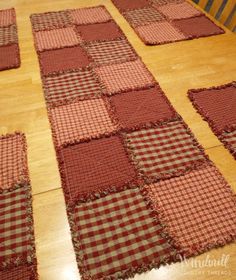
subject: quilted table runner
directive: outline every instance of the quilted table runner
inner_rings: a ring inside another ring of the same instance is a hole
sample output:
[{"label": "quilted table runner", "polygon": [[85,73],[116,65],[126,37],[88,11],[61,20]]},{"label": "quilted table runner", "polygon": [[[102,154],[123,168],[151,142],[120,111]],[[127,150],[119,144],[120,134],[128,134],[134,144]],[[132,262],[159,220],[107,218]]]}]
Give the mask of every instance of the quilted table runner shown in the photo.
[{"label": "quilted table runner", "polygon": [[0,136],[0,280],[37,280],[37,274],[34,238],[32,207],[31,189],[27,165],[26,144],[25,136],[21,132],[4,136]]},{"label": "quilted table runner", "polygon": [[0,70],[2,70],[14,68],[18,68],[20,65],[20,58],[18,40],[16,21],[16,16],[14,8],[9,9],[5,10],[0,10]]},{"label": "quilted table runner", "polygon": [[232,82],[221,86],[208,88],[194,89],[188,91],[188,95],[194,106],[201,115],[203,119],[207,121],[210,126],[215,134],[219,139],[232,154],[236,160],[236,83]]},{"label": "quilted table runner", "polygon": [[224,30],[219,27],[200,11],[187,1],[183,0],[137,0],[133,1],[121,0],[111,0],[114,4],[129,23],[143,42],[148,45],[156,45],[203,37],[224,33]]},{"label": "quilted table runner", "polygon": [[35,14],[31,16],[35,45],[39,59],[45,97],[56,150],[75,252],[82,279],[123,279],[170,262],[178,261],[180,255],[192,256],[216,246],[223,245],[235,239],[236,233],[235,225],[236,217],[235,198],[229,186],[214,165],[207,157],[187,126],[168,101],[159,85],[145,66],[107,10],[102,6],[96,7]]}]

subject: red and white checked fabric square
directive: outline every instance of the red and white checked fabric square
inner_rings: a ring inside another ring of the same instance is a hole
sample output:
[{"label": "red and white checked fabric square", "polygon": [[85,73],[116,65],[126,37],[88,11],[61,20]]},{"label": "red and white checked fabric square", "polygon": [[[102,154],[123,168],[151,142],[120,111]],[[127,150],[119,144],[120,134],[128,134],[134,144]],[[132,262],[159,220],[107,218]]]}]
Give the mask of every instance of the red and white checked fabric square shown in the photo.
[{"label": "red and white checked fabric square", "polygon": [[193,17],[202,14],[202,12],[198,10],[189,3],[185,2],[178,4],[174,4],[166,5],[159,7],[158,10],[168,18],[171,19],[179,19]]},{"label": "red and white checked fabric square", "polygon": [[32,243],[33,237],[31,231],[29,227],[31,217],[29,216],[30,210],[29,202],[31,204],[30,195],[30,186],[26,186],[10,191],[5,191],[0,194],[0,248],[0,264],[6,262],[6,263],[10,260],[14,260],[20,257],[26,259],[24,260],[28,262],[30,259],[32,262],[33,247]]},{"label": "red and white checked fabric square", "polygon": [[76,140],[88,139],[92,137],[96,137],[102,134],[110,133],[114,131],[117,127],[112,121],[108,113],[103,99],[95,99],[91,100],[84,100],[69,104],[56,107],[51,109],[50,112],[51,121],[53,130],[59,146],[65,143],[72,142]]},{"label": "red and white checked fabric square", "polygon": [[110,15],[104,7],[94,7],[92,8],[87,8],[71,10],[70,14],[71,14],[73,20],[73,24],[74,23],[78,25],[86,24],[99,23],[108,21],[112,19]]},{"label": "red and white checked fabric square", "polygon": [[73,27],[65,27],[67,28],[62,28],[51,30],[39,31],[35,33],[35,40],[37,49],[40,51],[51,49],[62,48],[67,46],[71,46],[78,45],[81,41],[81,40],[74,30]]},{"label": "red and white checked fabric square", "polygon": [[15,23],[15,12],[14,8],[9,9],[1,10],[0,11],[0,27],[3,27],[11,25]]},{"label": "red and white checked fabric square", "polygon": [[101,95],[103,90],[101,84],[98,79],[97,75],[89,68],[86,68],[76,71],[48,76],[44,77],[44,82],[45,92],[47,103],[56,105],[65,102],[72,101],[78,99],[91,98],[96,97]]},{"label": "red and white checked fabric square", "polygon": [[12,26],[2,27],[0,29],[0,46],[9,45],[15,43],[19,42],[18,41],[16,26],[14,25],[10,25]]},{"label": "red and white checked fabric square", "polygon": [[150,23],[165,20],[165,18],[155,9],[151,7],[146,7],[142,9],[140,9],[127,11],[124,15],[127,19],[133,26],[137,26],[146,25]]},{"label": "red and white checked fabric square", "polygon": [[114,279],[123,278],[122,275],[135,268],[140,268],[145,265],[167,261],[176,252],[161,235],[162,231],[161,225],[155,222],[138,189],[134,189],[112,194],[88,203],[82,203],[75,207],[72,217],[79,233],[77,237],[81,240],[75,239],[76,248],[81,248],[83,253],[84,265],[86,267],[89,278],[94,279],[101,279],[110,278]]},{"label": "red and white checked fabric square", "polygon": [[36,14],[31,15],[31,20],[34,31],[47,30],[65,27],[71,26],[72,24],[72,20],[70,16],[68,11],[61,11],[57,12],[50,12],[46,13]]},{"label": "red and white checked fabric square", "polygon": [[220,137],[220,140],[221,138],[223,142],[227,145],[234,156],[236,159],[236,130],[229,132],[223,132]]},{"label": "red and white checked fabric square", "polygon": [[101,65],[109,64],[120,63],[123,61],[127,61],[134,60],[138,57],[130,45],[127,41],[128,40],[121,39],[117,40],[96,42],[90,43],[86,45],[86,49],[96,64]]},{"label": "red and white checked fabric square", "polygon": [[27,182],[29,181],[26,160],[26,146],[25,137],[21,134],[15,133],[17,134],[13,134],[6,136],[0,136],[0,189],[8,189],[13,187],[17,184]]},{"label": "red and white checked fabric square", "polygon": [[139,60],[118,64],[99,67],[94,69],[106,87],[108,94],[111,94],[127,90],[130,90],[145,87],[154,84],[154,80],[151,74],[145,67],[143,63]]},{"label": "red and white checked fabric square", "polygon": [[38,279],[37,276],[34,266],[22,265],[8,270],[6,270],[0,271],[0,279],[3,280],[34,280]]},{"label": "red and white checked fabric square", "polygon": [[170,236],[184,249],[187,256],[208,248],[219,245],[223,245],[228,240],[229,242],[236,233],[236,201],[232,191],[218,170],[214,166],[208,165],[200,169],[194,170],[184,175],[166,180],[150,185],[146,186],[147,194],[152,201],[153,206],[160,213],[161,221],[168,227]]},{"label": "red and white checked fabric square", "polygon": [[170,23],[166,22],[158,22],[156,23],[152,23],[148,25],[144,26],[140,26],[136,28],[137,31],[139,35],[144,41],[145,42],[149,44],[158,44],[182,40],[186,38],[184,34],[182,33],[172,25]]},{"label": "red and white checked fabric square", "polygon": [[205,157],[202,151],[197,146],[192,136],[188,132],[181,121],[174,121],[163,125],[151,128],[139,130],[126,134],[127,144],[133,154],[139,168],[144,175],[150,178],[161,178],[170,177],[176,174],[184,173],[189,169],[193,169],[198,164],[205,162]]}]

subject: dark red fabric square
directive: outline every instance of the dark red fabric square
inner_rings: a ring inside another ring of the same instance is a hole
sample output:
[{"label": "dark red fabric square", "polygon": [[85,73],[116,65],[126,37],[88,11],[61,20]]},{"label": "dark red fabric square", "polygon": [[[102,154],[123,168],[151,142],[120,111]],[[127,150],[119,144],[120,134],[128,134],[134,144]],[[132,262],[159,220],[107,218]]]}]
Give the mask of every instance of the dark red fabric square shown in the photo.
[{"label": "dark red fabric square", "polygon": [[160,87],[159,89],[157,86],[149,89],[132,91],[115,95],[110,98],[110,101],[113,107],[116,116],[120,122],[124,127],[131,127],[146,123],[169,120],[174,117],[176,113],[174,111],[171,107],[169,103],[162,93]]},{"label": "dark red fabric square", "polygon": [[76,69],[87,66],[89,64],[89,60],[87,55],[83,49],[79,46],[75,46],[77,47],[71,47],[60,49],[47,51],[40,53],[40,61],[43,74],[46,75],[50,73],[62,71],[72,69]]},{"label": "dark red fabric square", "polygon": [[182,19],[173,21],[173,25],[186,35],[190,37],[198,37],[207,36],[211,35],[225,33],[223,32],[225,31],[215,24],[209,19],[204,15],[203,16],[199,16],[195,17]]},{"label": "dark red fabric square", "polygon": [[105,22],[107,23],[102,23],[86,25],[77,26],[77,30],[81,36],[84,41],[93,41],[112,40],[118,38],[123,36],[123,35],[119,29],[115,22]]},{"label": "dark red fabric square", "polygon": [[65,179],[65,187],[71,201],[76,200],[79,196],[95,192],[99,192],[112,187],[120,187],[133,180],[136,175],[135,170],[129,159],[123,146],[121,140],[118,136],[111,136],[111,137],[93,140],[87,143],[81,143],[61,149],[61,154],[63,165],[63,176]]},{"label": "dark red fabric square", "polygon": [[125,10],[138,9],[143,8],[149,5],[149,4],[148,0],[117,0],[112,0],[112,1],[116,7],[117,6],[119,10]]},{"label": "dark red fabric square", "polygon": [[16,68],[20,66],[20,61],[18,44],[13,44],[11,45],[5,46],[1,46],[0,49],[0,70],[3,70],[12,68]]}]

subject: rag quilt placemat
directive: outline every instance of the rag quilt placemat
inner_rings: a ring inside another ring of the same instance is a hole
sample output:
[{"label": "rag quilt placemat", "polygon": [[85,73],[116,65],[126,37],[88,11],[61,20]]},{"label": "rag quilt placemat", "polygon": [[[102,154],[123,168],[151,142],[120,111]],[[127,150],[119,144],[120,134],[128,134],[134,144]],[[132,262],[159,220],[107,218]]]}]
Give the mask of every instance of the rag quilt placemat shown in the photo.
[{"label": "rag quilt placemat", "polygon": [[216,87],[195,89],[188,90],[188,95],[194,106],[201,115],[203,119],[207,121],[210,126],[215,134],[219,139],[232,154],[236,160],[236,82],[232,82],[227,84]]},{"label": "rag quilt placemat", "polygon": [[0,136],[0,280],[37,280],[37,266],[35,252],[35,248],[33,224],[31,189],[27,164],[26,140],[24,135],[20,133],[15,133],[4,136]]},{"label": "rag quilt placemat", "polygon": [[147,45],[157,45],[179,41],[220,34],[224,33],[224,30],[218,26],[200,11],[187,1],[183,0],[137,0],[133,1],[121,0],[112,0],[113,4],[117,7],[120,12],[125,18],[143,42]]},{"label": "rag quilt placemat", "polygon": [[35,14],[31,16],[35,45],[39,59],[44,92],[61,176],[74,247],[80,272],[83,280],[123,279],[170,262],[179,261],[181,256],[192,256],[234,240],[236,235],[236,210],[235,197],[231,189],[214,165],[208,158],[181,117],[176,112],[153,77],[104,6]]},{"label": "rag quilt placemat", "polygon": [[10,8],[12,9],[0,10],[0,70],[2,70],[14,68],[18,68],[20,65],[20,58],[19,49],[18,38],[16,20],[15,8]]}]

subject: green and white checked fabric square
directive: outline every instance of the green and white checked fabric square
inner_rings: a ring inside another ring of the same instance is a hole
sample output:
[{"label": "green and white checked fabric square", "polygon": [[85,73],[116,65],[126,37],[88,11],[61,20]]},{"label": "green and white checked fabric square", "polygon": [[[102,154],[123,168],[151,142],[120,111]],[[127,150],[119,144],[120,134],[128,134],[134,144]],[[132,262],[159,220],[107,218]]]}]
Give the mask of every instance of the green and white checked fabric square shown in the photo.
[{"label": "green and white checked fabric square", "polygon": [[89,274],[92,279],[105,279],[106,276],[113,277],[121,277],[123,273],[134,267],[142,267],[143,264],[159,263],[168,260],[176,253],[174,248],[161,236],[162,230],[162,226],[155,221],[142,196],[139,189],[130,189],[101,198],[94,201],[80,204],[75,207],[72,217],[78,232],[77,240],[83,253],[84,264]]}]

